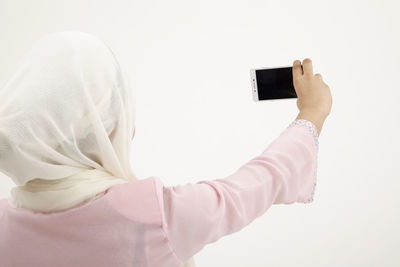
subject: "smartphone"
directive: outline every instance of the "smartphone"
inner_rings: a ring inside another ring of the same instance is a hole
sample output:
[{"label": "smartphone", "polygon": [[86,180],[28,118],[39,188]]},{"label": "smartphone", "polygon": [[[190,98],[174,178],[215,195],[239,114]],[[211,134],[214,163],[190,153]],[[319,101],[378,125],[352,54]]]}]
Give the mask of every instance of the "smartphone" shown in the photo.
[{"label": "smartphone", "polygon": [[297,98],[293,82],[292,66],[281,66],[283,67],[265,68],[259,68],[251,69],[250,72],[252,88],[253,101],[269,100],[288,99],[293,98]]}]

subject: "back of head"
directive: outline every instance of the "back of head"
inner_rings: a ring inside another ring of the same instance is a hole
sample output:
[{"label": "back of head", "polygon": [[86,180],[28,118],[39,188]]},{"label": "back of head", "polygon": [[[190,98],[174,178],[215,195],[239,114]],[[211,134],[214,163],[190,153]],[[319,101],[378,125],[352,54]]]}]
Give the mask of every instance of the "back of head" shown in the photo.
[{"label": "back of head", "polygon": [[0,171],[10,177],[17,186],[22,186],[35,179],[54,180],[76,175],[85,171],[95,169],[126,180],[136,179],[130,165],[129,151],[134,125],[135,112],[134,93],[129,86],[129,82],[111,49],[99,38],[90,34],[81,32],[66,31],[49,34],[36,41],[32,47],[22,59],[15,73],[0,91]]}]

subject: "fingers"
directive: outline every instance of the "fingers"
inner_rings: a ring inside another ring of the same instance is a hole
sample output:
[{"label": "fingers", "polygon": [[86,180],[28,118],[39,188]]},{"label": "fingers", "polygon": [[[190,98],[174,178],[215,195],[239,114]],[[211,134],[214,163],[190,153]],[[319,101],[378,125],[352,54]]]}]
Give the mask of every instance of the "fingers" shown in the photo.
[{"label": "fingers", "polygon": [[321,82],[325,85],[327,85],[323,79],[321,74],[319,73],[318,73],[314,75],[318,80],[323,81]]},{"label": "fingers", "polygon": [[298,60],[296,60],[293,62],[292,73],[294,80],[295,80],[303,75],[301,66],[301,62]]},{"label": "fingers", "polygon": [[313,68],[312,61],[310,58],[306,58],[305,60],[304,58],[302,65],[300,60],[295,60],[293,63],[293,78],[298,77],[303,75],[308,76],[312,76],[313,74]]},{"label": "fingers", "polygon": [[313,69],[312,62],[310,58],[307,58],[303,60],[303,71],[305,76],[312,76],[313,74]]}]

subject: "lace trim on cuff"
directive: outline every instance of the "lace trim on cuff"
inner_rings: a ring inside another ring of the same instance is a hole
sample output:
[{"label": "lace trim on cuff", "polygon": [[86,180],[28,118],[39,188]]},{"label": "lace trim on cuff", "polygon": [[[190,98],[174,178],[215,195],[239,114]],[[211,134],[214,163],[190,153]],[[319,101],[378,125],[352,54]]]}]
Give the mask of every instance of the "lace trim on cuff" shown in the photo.
[{"label": "lace trim on cuff", "polygon": [[[317,155],[318,153],[319,142],[318,139],[318,134],[316,126],[310,121],[302,119],[298,119],[294,121],[286,128],[292,127],[296,125],[299,125],[306,126],[309,130],[313,137],[317,150]],[[314,169],[314,183],[312,192],[310,198],[304,202],[300,202],[303,203],[309,203],[313,202],[314,195],[316,187],[317,177],[317,158],[316,161],[316,165]]]},{"label": "lace trim on cuff", "polygon": [[307,127],[311,133],[313,137],[315,143],[318,149],[319,142],[318,139],[319,138],[317,129],[315,125],[310,121],[303,119],[298,119],[294,121],[288,126],[288,128],[295,125],[303,125],[307,126]]}]

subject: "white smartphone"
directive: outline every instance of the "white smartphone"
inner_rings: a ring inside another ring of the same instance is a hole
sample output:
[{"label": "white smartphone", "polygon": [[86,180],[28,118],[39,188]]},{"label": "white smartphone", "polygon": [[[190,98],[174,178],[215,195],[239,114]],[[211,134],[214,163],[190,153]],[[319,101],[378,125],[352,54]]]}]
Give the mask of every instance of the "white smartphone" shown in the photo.
[{"label": "white smartphone", "polygon": [[272,101],[282,99],[286,99],[297,98],[297,96],[293,83],[292,66],[283,66],[279,67],[275,67],[255,68],[250,70],[250,75],[251,79],[253,100],[255,101],[270,100]]}]

